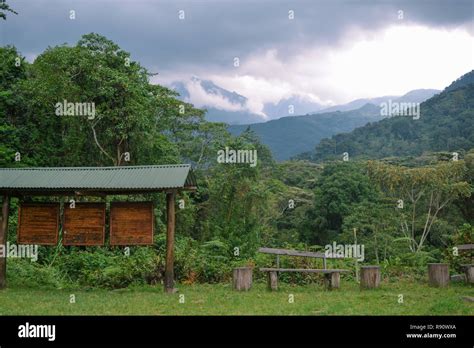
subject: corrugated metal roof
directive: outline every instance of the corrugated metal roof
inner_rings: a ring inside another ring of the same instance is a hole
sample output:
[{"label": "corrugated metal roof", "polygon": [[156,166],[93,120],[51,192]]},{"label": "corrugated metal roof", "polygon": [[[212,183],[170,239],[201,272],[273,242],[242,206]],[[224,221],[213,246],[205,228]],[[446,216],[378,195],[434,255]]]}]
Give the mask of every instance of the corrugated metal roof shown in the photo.
[{"label": "corrugated metal roof", "polygon": [[76,190],[102,190],[106,191],[121,190],[159,190],[171,188],[196,187],[196,180],[191,170],[191,166],[187,164],[174,165],[127,166],[121,167],[66,167],[44,168],[0,168],[0,190]]}]

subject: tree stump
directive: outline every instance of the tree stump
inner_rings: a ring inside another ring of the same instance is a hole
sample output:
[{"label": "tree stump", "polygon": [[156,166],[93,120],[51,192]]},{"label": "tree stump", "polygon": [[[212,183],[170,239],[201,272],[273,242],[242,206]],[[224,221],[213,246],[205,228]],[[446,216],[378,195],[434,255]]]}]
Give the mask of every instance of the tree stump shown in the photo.
[{"label": "tree stump", "polygon": [[468,284],[474,284],[474,265],[465,265],[465,269],[466,281]]},{"label": "tree stump", "polygon": [[252,283],[253,269],[250,267],[241,267],[239,268],[234,268],[233,273],[233,286],[234,290],[241,291],[248,291],[251,287]]},{"label": "tree stump", "polygon": [[340,273],[338,272],[333,272],[331,273],[327,273],[325,274],[326,284],[328,290],[337,289],[340,287]]},{"label": "tree stump", "polygon": [[429,263],[428,266],[428,270],[429,282],[430,286],[437,287],[444,287],[448,286],[450,278],[448,268],[448,264],[436,263]]},{"label": "tree stump", "polygon": [[275,271],[272,271],[268,272],[268,289],[272,291],[274,291],[278,290],[278,273]]},{"label": "tree stump", "polygon": [[361,266],[360,271],[360,285],[361,289],[368,289],[377,288],[379,287],[381,278],[380,273],[380,266]]}]

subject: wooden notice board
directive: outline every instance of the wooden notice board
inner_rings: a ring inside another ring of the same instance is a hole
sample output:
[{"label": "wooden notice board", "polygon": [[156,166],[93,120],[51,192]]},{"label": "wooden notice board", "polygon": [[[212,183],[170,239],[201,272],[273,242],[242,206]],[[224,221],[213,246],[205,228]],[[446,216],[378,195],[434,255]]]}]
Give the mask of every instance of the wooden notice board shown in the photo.
[{"label": "wooden notice board", "polygon": [[63,245],[86,246],[104,245],[105,237],[106,203],[76,203],[75,208],[71,208],[69,205],[65,205],[64,212]]},{"label": "wooden notice board", "polygon": [[117,202],[111,203],[110,218],[110,245],[149,245],[153,244],[154,217],[153,206],[153,202]]},{"label": "wooden notice board", "polygon": [[18,236],[17,240],[18,244],[56,245],[58,241],[59,219],[60,207],[59,203],[21,203],[19,208],[18,221]]}]

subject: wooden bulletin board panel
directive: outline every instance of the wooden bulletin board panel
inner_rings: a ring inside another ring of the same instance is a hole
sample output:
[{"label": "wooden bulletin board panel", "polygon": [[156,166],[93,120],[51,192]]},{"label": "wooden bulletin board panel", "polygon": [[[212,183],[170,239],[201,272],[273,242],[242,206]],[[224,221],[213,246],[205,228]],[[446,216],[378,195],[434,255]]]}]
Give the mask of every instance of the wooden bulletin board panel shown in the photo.
[{"label": "wooden bulletin board panel", "polygon": [[117,202],[111,203],[110,220],[110,245],[149,245],[153,244],[154,217],[153,206],[153,202]]},{"label": "wooden bulletin board panel", "polygon": [[17,240],[18,244],[56,245],[58,241],[59,219],[60,207],[59,203],[21,203],[19,208],[18,221],[18,231]]},{"label": "wooden bulletin board panel", "polygon": [[106,203],[75,203],[75,209],[66,204],[64,210],[63,245],[78,246],[93,246],[104,245],[105,241]]}]

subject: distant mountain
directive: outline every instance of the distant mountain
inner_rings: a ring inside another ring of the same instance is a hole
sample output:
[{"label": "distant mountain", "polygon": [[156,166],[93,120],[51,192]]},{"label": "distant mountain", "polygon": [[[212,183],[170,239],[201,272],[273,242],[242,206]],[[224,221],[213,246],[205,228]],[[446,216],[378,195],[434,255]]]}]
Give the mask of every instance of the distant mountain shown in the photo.
[{"label": "distant mountain", "polygon": [[263,122],[262,116],[246,111],[229,111],[207,106],[206,107],[207,111],[205,115],[206,120],[210,122],[223,122],[229,124],[234,124],[236,125],[250,123],[258,123]]},{"label": "distant mountain", "polygon": [[[194,76],[188,81],[177,81],[172,83],[170,87],[180,94],[179,99],[196,105],[207,110],[205,117],[209,122],[224,122],[230,124],[237,124],[263,122],[265,120],[264,116],[253,113],[247,107],[247,98],[233,91],[229,91],[217,85],[209,80],[203,80]],[[223,105],[219,108],[214,105]]]},{"label": "distant mountain", "polygon": [[453,82],[447,87],[446,87],[444,91],[448,92],[459,88],[465,86],[469,84],[473,84],[474,82],[474,70],[471,71],[465,74]]},{"label": "distant mountain", "polygon": [[169,86],[180,94],[180,99],[194,104],[207,109],[206,120],[214,122],[224,122],[230,124],[243,124],[264,122],[269,119],[275,119],[284,116],[290,116],[306,114],[325,107],[324,106],[307,98],[296,95],[280,100],[277,104],[270,103],[266,103],[263,108],[263,114],[257,114],[251,111],[248,106],[248,98],[233,91],[226,90],[209,80],[202,80],[194,75],[189,81],[175,81]]},{"label": "distant mountain", "polygon": [[390,99],[394,101],[417,102],[421,102],[429,98],[440,91],[432,89],[422,89],[411,91],[403,96],[387,96],[372,98],[358,99],[345,104],[328,107],[307,97],[299,95],[293,95],[287,98],[282,99],[277,103],[265,103],[261,113],[256,113],[251,111],[248,105],[248,98],[234,91],[230,91],[217,85],[212,80],[203,80],[193,75],[189,80],[173,82],[170,87],[179,93],[180,97],[183,101],[189,102],[199,107],[204,108],[208,111],[205,116],[208,121],[215,122],[222,122],[234,125],[238,125],[259,123],[287,116],[305,115],[317,113],[324,113],[338,111],[345,111],[356,110],[369,103],[379,106]]},{"label": "distant mountain", "polygon": [[325,112],[341,111],[345,111],[354,110],[359,108],[368,103],[370,103],[378,106],[382,103],[388,102],[388,100],[392,100],[392,102],[415,102],[420,103],[430,98],[435,94],[440,92],[440,90],[432,89],[416,89],[418,90],[413,90],[407,93],[402,96],[385,96],[373,98],[369,98],[357,99],[346,104],[332,106],[332,107],[315,110],[320,113]]},{"label": "distant mountain", "polygon": [[269,116],[269,118],[273,119],[282,117],[287,116],[294,116],[299,115],[312,114],[317,111],[325,107],[325,106],[321,104],[299,96],[292,96],[292,97],[280,100],[277,104],[270,103],[266,103],[263,110],[265,114]]},{"label": "distant mountain", "polygon": [[268,121],[264,123],[259,123],[247,125],[231,125],[228,129],[232,134],[237,135],[243,132],[249,127],[259,136],[260,140],[270,148],[276,160],[286,160],[302,152],[309,151],[315,147],[319,142],[322,139],[341,132],[348,132],[369,122],[373,122],[382,118],[379,107],[371,104],[367,104],[356,110],[341,112],[340,111],[310,115],[285,117],[275,120]]},{"label": "distant mountain", "polygon": [[[247,98],[235,92],[232,92],[218,86],[209,80],[202,80],[194,75],[188,82],[201,87],[207,94],[216,96],[220,96],[227,100],[229,103],[243,106],[247,103]],[[181,81],[174,81],[170,87],[179,93],[181,97],[186,98],[190,98],[189,86],[185,82]]]},{"label": "distant mountain", "polygon": [[418,119],[412,117],[402,116],[391,117],[376,122],[372,122],[349,133],[336,135],[322,140],[313,151],[297,156],[297,158],[309,159],[317,162],[334,158],[339,158],[343,152],[348,152],[351,157],[380,158],[396,156],[419,156],[426,152],[451,151],[463,151],[474,148],[474,86],[473,75],[471,71],[454,82],[442,92],[422,103],[420,107],[420,114]]},{"label": "distant mountain", "polygon": [[174,81],[169,87],[178,93],[179,93],[179,99],[184,100],[188,100],[190,97],[190,95],[185,84],[181,81]]}]

